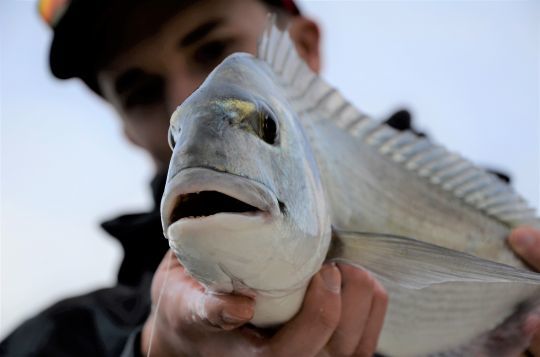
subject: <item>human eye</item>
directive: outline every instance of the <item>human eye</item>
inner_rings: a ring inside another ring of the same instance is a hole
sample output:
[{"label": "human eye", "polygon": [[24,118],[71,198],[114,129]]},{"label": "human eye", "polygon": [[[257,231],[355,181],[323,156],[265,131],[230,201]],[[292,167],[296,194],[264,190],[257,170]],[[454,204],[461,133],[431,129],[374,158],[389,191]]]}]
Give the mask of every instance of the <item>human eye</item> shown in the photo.
[{"label": "human eye", "polygon": [[215,40],[206,43],[198,47],[195,51],[193,55],[193,60],[199,65],[207,67],[214,67],[230,53],[231,41],[229,40]]},{"label": "human eye", "polygon": [[124,107],[129,110],[138,107],[156,104],[163,100],[164,96],[164,82],[159,76],[149,76],[135,85],[128,91],[125,93],[123,103]]}]

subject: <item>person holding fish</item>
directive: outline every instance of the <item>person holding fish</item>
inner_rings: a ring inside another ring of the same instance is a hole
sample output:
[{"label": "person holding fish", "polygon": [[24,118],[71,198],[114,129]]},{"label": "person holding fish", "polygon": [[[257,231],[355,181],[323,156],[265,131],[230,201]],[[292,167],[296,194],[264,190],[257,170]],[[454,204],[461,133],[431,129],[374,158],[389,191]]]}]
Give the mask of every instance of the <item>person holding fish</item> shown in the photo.
[{"label": "person holding fish", "polygon": [[[313,71],[320,71],[319,32],[317,24],[302,15],[292,0],[215,0],[193,1],[162,0],[158,3],[140,0],[91,1],[87,0],[58,1],[46,0],[40,2],[42,14],[55,32],[51,49],[51,70],[59,79],[78,77],[115,108],[120,117],[128,140],[148,152],[155,162],[157,175],[153,185],[156,209],[149,214],[123,217],[104,223],[104,228],[122,242],[125,255],[119,273],[117,287],[61,302],[21,326],[0,345],[0,353],[8,355],[157,355],[303,356],[340,355],[370,356],[375,353],[388,306],[388,296],[382,285],[368,272],[346,264],[326,263],[312,278],[298,313],[278,329],[259,329],[249,325],[258,302],[250,295],[211,294],[188,273],[171,252],[162,236],[159,207],[171,154],[167,138],[170,116],[201,84],[212,70],[228,55],[235,52],[256,53],[258,40],[266,27],[267,12],[277,12],[277,22],[285,22],[299,54]],[[540,231],[519,227],[509,237],[510,246],[532,267],[540,271]],[[527,353],[540,356],[540,337],[532,339],[540,329],[540,318],[531,316],[520,332],[530,343]]]}]

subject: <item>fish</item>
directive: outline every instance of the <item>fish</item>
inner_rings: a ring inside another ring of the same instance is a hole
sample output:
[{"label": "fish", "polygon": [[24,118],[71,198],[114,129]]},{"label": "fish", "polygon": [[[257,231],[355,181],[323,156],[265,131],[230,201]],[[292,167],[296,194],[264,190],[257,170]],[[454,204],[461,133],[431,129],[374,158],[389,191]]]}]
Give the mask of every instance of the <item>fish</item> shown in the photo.
[{"label": "fish", "polygon": [[279,326],[293,317],[299,309],[311,277],[328,261],[347,263],[369,271],[384,285],[389,295],[389,305],[377,351],[388,356],[429,356],[514,355],[527,343],[519,332],[527,317],[540,310],[540,275],[530,270],[507,246],[505,239],[514,227],[526,225],[540,229],[540,221],[532,207],[508,185],[461,156],[426,138],[409,131],[399,131],[366,115],[304,63],[285,29],[279,27],[273,18],[259,41],[257,55],[234,53],[217,66],[198,89],[177,108],[170,120],[169,142],[173,152],[161,206],[163,230],[172,250],[185,269],[213,294],[235,293],[253,297],[256,303],[252,324],[259,327]]}]

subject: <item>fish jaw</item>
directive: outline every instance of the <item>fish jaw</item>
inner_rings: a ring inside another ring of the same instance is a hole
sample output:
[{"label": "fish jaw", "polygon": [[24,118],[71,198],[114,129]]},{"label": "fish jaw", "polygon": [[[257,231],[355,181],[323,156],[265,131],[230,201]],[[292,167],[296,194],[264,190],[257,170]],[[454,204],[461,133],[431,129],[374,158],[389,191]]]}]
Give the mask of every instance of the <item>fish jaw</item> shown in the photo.
[{"label": "fish jaw", "polygon": [[[267,288],[260,275],[271,275],[274,251],[278,247],[286,225],[284,215],[280,212],[278,200],[271,190],[256,181],[237,175],[202,167],[192,167],[181,170],[168,181],[162,204],[162,216],[165,233],[171,247],[188,272],[213,291],[224,292]],[[222,212],[202,217],[184,217],[173,222],[173,213],[183,195],[202,191],[210,191],[219,192],[255,207],[256,211],[236,213],[232,212]],[[269,288],[281,289],[290,285],[274,276],[274,284],[270,284]]]},{"label": "fish jaw", "polygon": [[[312,276],[319,270],[326,256],[331,236],[331,224],[325,194],[316,160],[297,116],[274,82],[273,75],[264,63],[246,54],[233,54],[215,69],[196,92],[182,103],[171,119],[171,145],[173,152],[162,207],[163,229],[172,249],[186,270],[190,274],[211,292],[254,295],[257,302],[252,323],[258,326],[269,326],[287,322],[299,309],[306,289]],[[191,195],[209,190],[226,195],[253,207],[252,212],[215,212],[211,215],[188,215],[175,209],[183,195]],[[273,141],[255,129],[253,119],[268,116],[274,119],[277,134]]]},{"label": "fish jaw", "polygon": [[[214,220],[227,219],[252,221],[257,224],[264,223],[281,215],[278,201],[274,193],[267,187],[253,180],[234,174],[218,171],[211,168],[197,167],[183,168],[168,181],[161,205],[162,221],[165,235],[168,239],[168,230],[171,225],[197,225],[211,224]],[[240,213],[229,213],[225,212],[201,217],[190,217],[182,218],[177,222],[173,222],[173,212],[182,196],[201,192],[210,191],[218,192],[254,207],[256,211]]]},{"label": "fish jaw", "polygon": [[[280,211],[279,201],[272,191],[256,181],[236,175],[202,167],[194,167],[181,170],[169,180],[162,203],[163,224],[170,246],[186,270],[210,291],[217,293],[235,293],[255,297],[257,302],[253,323],[259,326],[271,326],[288,321],[299,309],[310,278],[322,264],[322,259],[315,259],[309,263],[299,262],[295,253],[298,244],[299,232],[291,227],[286,214]],[[208,190],[220,192],[247,203],[259,210],[252,212],[232,213],[222,212],[203,217],[186,217],[173,221],[172,217],[178,198],[185,194]]]}]

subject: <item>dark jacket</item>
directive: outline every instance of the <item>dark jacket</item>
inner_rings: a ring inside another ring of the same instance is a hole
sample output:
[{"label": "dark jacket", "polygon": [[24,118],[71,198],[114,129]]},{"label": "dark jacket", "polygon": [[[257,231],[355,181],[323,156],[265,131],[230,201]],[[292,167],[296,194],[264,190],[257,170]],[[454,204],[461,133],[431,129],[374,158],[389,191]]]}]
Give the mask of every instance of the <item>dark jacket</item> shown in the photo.
[{"label": "dark jacket", "polygon": [[0,356],[93,356],[139,356],[139,332],[149,313],[151,304],[150,297],[150,287],[153,274],[168,248],[167,240],[163,237],[159,211],[159,205],[165,182],[165,175],[158,175],[152,182],[152,189],[154,200],[153,210],[147,213],[125,215],[103,223],[102,227],[120,242],[125,254],[118,273],[118,283],[115,287],[101,289],[90,293],[60,301],[22,324],[0,343]]}]

